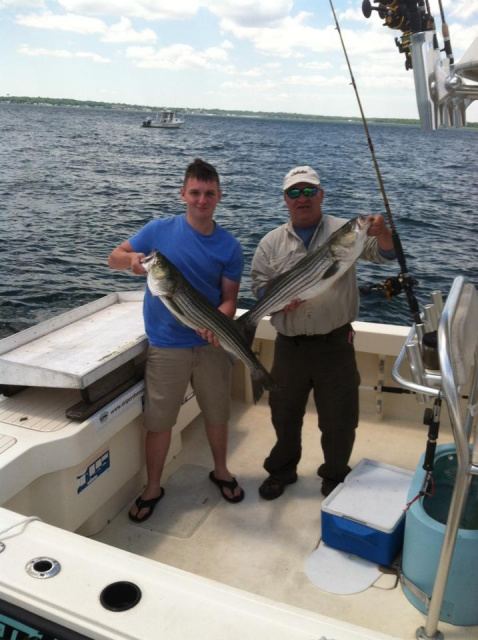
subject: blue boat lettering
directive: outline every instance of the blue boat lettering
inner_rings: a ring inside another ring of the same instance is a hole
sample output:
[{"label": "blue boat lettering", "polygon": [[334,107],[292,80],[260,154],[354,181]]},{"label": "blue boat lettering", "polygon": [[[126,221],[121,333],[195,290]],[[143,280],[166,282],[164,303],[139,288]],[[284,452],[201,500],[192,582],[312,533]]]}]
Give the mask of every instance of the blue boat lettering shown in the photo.
[{"label": "blue boat lettering", "polygon": [[79,481],[79,485],[77,489],[78,494],[83,491],[103,473],[110,468],[110,455],[109,450],[99,456],[95,461],[88,465],[84,472],[76,477]]},{"label": "blue boat lettering", "polygon": [[25,625],[9,617],[0,614],[0,640],[20,640],[35,639],[42,640],[43,638],[46,640],[53,640],[53,636],[48,635],[43,635],[39,632],[31,627]]}]

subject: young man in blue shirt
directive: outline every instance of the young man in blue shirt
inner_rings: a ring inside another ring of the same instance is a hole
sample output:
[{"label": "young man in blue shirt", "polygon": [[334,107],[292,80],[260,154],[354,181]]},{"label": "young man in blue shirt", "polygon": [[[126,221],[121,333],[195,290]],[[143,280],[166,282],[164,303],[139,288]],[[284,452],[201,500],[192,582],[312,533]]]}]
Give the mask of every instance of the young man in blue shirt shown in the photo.
[{"label": "young man in blue shirt", "polygon": [[[171,434],[189,382],[191,382],[205,420],[205,427],[214,462],[214,469],[209,475],[227,501],[237,503],[244,499],[244,493],[229,471],[226,463],[228,423],[230,412],[230,361],[211,330],[205,327],[200,335],[177,321],[158,297],[154,297],[147,287],[143,307],[146,332],[149,342],[145,380],[145,412],[147,485],[129,512],[129,518],[136,522],[143,522],[151,516],[156,505],[164,494],[160,481],[171,440]],[[222,195],[218,173],[214,167],[198,158],[187,167],[180,197],[186,204],[186,214],[154,219],[111,253],[108,259],[109,267],[121,270],[130,269],[135,275],[146,275],[141,260],[155,248],[171,260],[193,286],[207,297],[225,316],[234,317],[243,265],[242,251],[239,242],[228,232],[215,223],[213,216]]]}]

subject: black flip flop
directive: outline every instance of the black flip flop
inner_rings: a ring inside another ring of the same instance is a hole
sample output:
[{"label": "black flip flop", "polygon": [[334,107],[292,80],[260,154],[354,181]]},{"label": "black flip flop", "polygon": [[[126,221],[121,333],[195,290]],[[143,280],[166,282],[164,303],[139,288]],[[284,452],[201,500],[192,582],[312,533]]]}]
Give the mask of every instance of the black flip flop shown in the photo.
[{"label": "black flip flop", "polygon": [[140,497],[136,498],[135,505],[138,509],[138,514],[141,509],[148,508],[150,509],[143,517],[139,518],[135,515],[128,512],[129,519],[136,523],[141,523],[145,521],[152,515],[157,504],[162,498],[165,492],[163,488],[161,488],[161,492],[159,496],[155,498],[147,500],[144,500]]},{"label": "black flip flop", "polygon": [[229,489],[232,493],[238,486],[237,480],[234,478],[230,481],[221,480],[217,479],[214,475],[214,471],[210,471],[209,478],[220,490],[221,494],[225,500],[231,503],[238,503],[243,500],[245,495],[242,489],[240,494],[234,497],[230,497],[225,494],[224,489]]}]

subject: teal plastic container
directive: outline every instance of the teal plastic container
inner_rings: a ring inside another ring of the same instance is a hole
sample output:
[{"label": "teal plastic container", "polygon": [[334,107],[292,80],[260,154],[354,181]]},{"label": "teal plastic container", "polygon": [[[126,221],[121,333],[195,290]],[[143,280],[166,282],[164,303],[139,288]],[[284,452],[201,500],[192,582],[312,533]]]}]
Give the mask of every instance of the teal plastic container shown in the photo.
[{"label": "teal plastic container", "polygon": [[[433,475],[435,487],[435,497],[426,496],[415,501],[407,512],[406,516],[402,558],[402,569],[404,576],[423,592],[431,596],[443,542],[448,512],[456,474],[457,462],[456,449],[453,444],[437,446]],[[464,515],[460,524],[448,579],[440,614],[440,620],[459,626],[470,626],[478,624],[478,477],[473,477]],[[412,500],[421,490],[426,473],[422,468],[425,455],[422,455],[412,481],[407,501]],[[404,584],[403,591],[407,598],[416,608],[424,613],[428,613],[425,603],[415,596]]]}]

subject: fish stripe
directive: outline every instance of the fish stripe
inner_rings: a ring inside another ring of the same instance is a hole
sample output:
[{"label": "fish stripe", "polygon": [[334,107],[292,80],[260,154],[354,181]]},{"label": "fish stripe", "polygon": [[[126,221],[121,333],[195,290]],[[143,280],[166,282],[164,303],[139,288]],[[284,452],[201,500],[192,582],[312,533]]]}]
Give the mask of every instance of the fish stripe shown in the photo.
[{"label": "fish stripe", "polygon": [[220,312],[208,299],[199,292],[184,278],[179,270],[164,256],[155,251],[146,258],[144,263],[148,273],[148,287],[153,295],[157,295],[176,318],[185,325],[197,330],[210,329],[220,341],[221,345],[241,359],[250,370],[252,377],[253,396],[256,402],[260,397],[264,388],[269,389],[277,389],[277,385],[267,371],[256,357],[245,338],[243,332],[233,320]]},{"label": "fish stripe", "polygon": [[301,259],[289,270],[279,275],[270,282],[263,295],[248,312],[239,318],[238,322],[244,330],[251,344],[259,320],[266,315],[281,310],[294,299],[300,299],[306,293],[306,299],[316,297],[331,285],[333,281],[352,266],[362,251],[364,246],[369,223],[364,224],[362,218],[358,217],[347,222],[330,236],[324,244]]}]

